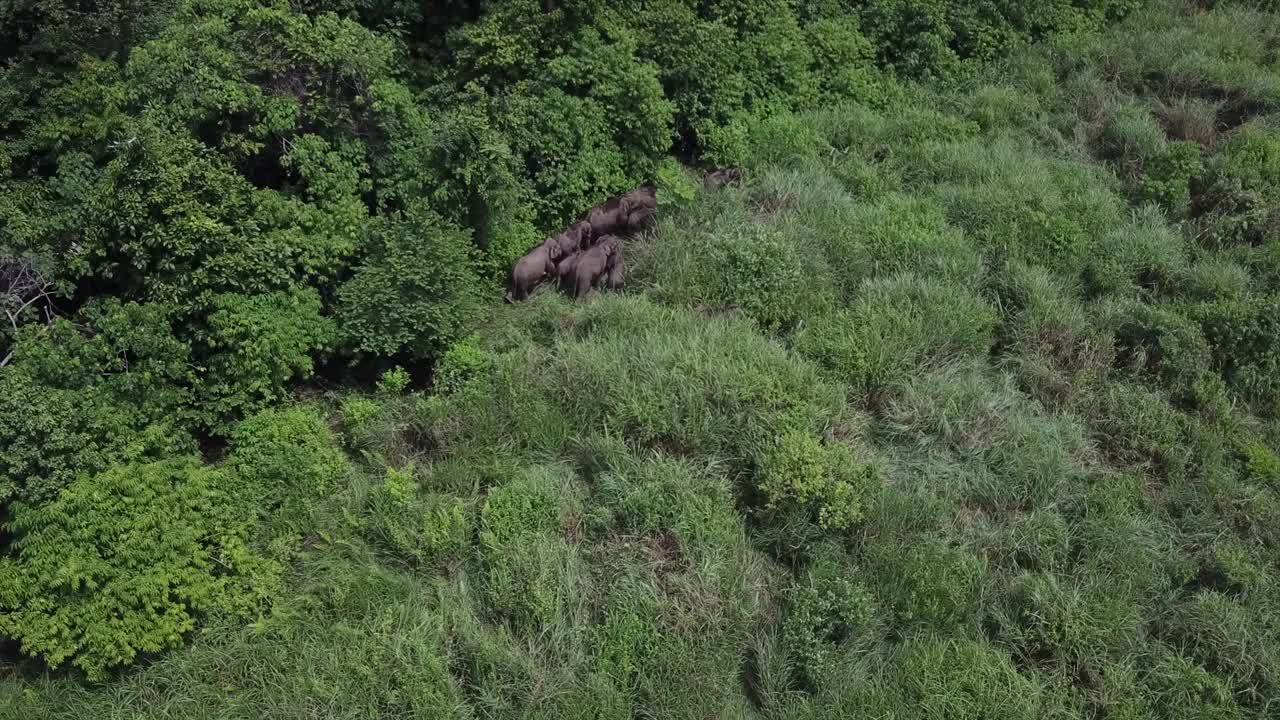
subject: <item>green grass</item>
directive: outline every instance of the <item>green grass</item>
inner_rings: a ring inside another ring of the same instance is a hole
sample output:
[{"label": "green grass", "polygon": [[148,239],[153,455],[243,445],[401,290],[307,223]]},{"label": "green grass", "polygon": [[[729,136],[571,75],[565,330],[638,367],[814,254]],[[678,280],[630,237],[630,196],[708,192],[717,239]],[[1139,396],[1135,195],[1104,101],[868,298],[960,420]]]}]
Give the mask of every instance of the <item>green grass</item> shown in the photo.
[{"label": "green grass", "polygon": [[[322,499],[296,500],[279,532],[301,532],[279,601],[253,623],[215,613],[179,648],[96,684],[14,660],[0,667],[0,718],[976,718],[1271,718],[1280,704],[1280,383],[1267,382],[1280,360],[1280,338],[1268,313],[1280,295],[1277,235],[1212,236],[1236,206],[1197,210],[1213,180],[1266,178],[1259,154],[1232,155],[1233,113],[1249,113],[1249,133],[1280,143],[1264,116],[1280,101],[1279,16],[1229,5],[1210,11],[1167,1],[1102,34],[1027,49],[990,80],[978,72],[955,88],[900,88],[882,110],[850,105],[756,122],[743,186],[703,191],[625,244],[629,290],[575,303],[547,290],[523,305],[499,306],[442,360],[434,388],[402,388],[392,375],[377,393],[333,392],[317,400],[351,463]],[[1187,179],[1185,204],[1145,192],[1171,178],[1160,154],[1184,140],[1203,143],[1204,171]],[[272,446],[271,477],[308,461]],[[1255,188],[1263,215],[1280,206],[1265,183]],[[332,448],[310,449],[334,468]]]}]

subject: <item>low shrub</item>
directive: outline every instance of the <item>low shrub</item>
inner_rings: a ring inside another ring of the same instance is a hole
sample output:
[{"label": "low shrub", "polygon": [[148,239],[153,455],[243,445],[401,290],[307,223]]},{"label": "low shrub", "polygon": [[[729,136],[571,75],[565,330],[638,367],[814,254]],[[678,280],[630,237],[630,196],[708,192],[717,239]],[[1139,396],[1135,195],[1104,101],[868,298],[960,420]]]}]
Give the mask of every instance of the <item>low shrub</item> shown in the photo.
[{"label": "low shrub", "polygon": [[925,635],[906,641],[894,656],[888,674],[899,689],[895,692],[905,717],[1007,720],[1030,720],[1038,716],[1045,693],[1036,683],[1019,672],[1008,656],[982,642],[966,639],[950,639]]},{"label": "low shrub", "polygon": [[810,575],[790,591],[782,627],[782,641],[789,653],[802,682],[808,687],[819,687],[838,666],[842,655],[841,648],[861,632],[874,616],[875,604],[869,592],[861,584],[837,573],[820,573]]},{"label": "low shrub", "polygon": [[251,614],[280,584],[280,568],[256,555],[248,545],[255,507],[231,493],[226,471],[202,466],[197,457],[181,457],[152,463],[114,465],[94,475],[80,475],[55,499],[36,507],[16,507],[6,530],[12,534],[15,554],[0,561],[0,633],[19,642],[24,653],[41,658],[52,668],[69,661],[93,679],[101,679],[113,668],[134,663],[140,656],[178,647],[204,614],[216,610]]},{"label": "low shrub", "polygon": [[1019,657],[1030,663],[1051,663],[1058,672],[1070,674],[1089,673],[1101,675],[1110,662],[1128,660],[1142,645],[1140,608],[1132,599],[1099,587],[1048,574],[1030,574],[1018,578],[1009,598],[1010,623],[1001,630],[1002,640],[1015,648]]},{"label": "low shrub", "polygon": [[935,537],[918,537],[905,546],[883,540],[871,543],[866,552],[868,568],[874,581],[868,586],[883,607],[893,611],[898,626],[904,628],[923,628],[938,633],[964,635],[976,627],[978,603],[987,572],[987,565],[983,558],[963,548],[949,546],[945,541]]},{"label": "low shrub", "polygon": [[296,406],[263,411],[239,423],[231,433],[225,466],[237,483],[236,495],[249,504],[270,527],[267,537],[273,540],[282,540],[310,529],[310,521],[321,502],[337,492],[352,470],[324,417],[308,406]]},{"label": "low shrub", "polygon": [[506,621],[518,632],[535,634],[550,626],[568,623],[570,609],[574,606],[579,574],[577,551],[559,535],[564,504],[575,502],[556,472],[535,467],[490,492],[480,511],[478,535],[483,597],[489,613]]},{"label": "low shrub", "polygon": [[857,458],[849,447],[842,444],[822,445],[810,435],[795,430],[779,436],[771,450],[764,454],[757,481],[758,487],[764,496],[766,507],[773,509],[801,509],[812,516],[822,528],[837,530],[847,530],[857,523],[862,513],[862,497],[879,485],[879,475],[876,467]]},{"label": "low shrub", "polygon": [[468,240],[464,232],[427,211],[414,210],[401,222],[385,222],[377,225],[368,241],[369,253],[350,278],[338,291],[340,327],[352,346],[362,351],[390,355],[402,352],[421,357],[431,357],[447,348],[461,336],[465,323],[476,316],[480,296],[479,281],[472,267]]},{"label": "low shrub", "polygon": [[472,535],[472,519],[463,502],[457,497],[424,491],[414,476],[413,469],[401,470],[387,467],[385,479],[370,492],[363,522],[365,535],[409,563],[431,567],[464,557]]}]

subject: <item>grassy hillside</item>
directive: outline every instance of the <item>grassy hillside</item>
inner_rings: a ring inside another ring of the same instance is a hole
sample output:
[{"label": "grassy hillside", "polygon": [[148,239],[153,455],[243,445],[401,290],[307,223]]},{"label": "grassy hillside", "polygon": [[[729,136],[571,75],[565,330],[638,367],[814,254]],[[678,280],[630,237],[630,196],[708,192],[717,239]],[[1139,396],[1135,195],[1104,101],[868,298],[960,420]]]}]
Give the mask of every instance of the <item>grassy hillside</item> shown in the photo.
[{"label": "grassy hillside", "polygon": [[[1270,718],[1280,711],[1280,27],[1280,15],[1231,3],[1211,10],[1178,1],[1156,3],[1101,33],[1062,37],[946,83],[886,84],[880,98],[752,119],[743,129],[744,184],[716,191],[701,189],[694,174],[662,176],[660,222],[624,243],[628,290],[575,304],[548,289],[522,305],[490,305],[470,336],[448,347],[428,389],[392,370],[369,392],[319,386],[232,433],[218,465],[187,473],[162,506],[209,516],[201,497],[230,486],[266,519],[269,560],[239,551],[246,517],[212,514],[217,539],[173,537],[175,558],[208,551],[222,563],[264,563],[243,576],[228,569],[202,623],[173,622],[192,642],[94,682],[14,658],[0,666],[0,718],[949,718]],[[87,543],[120,527],[47,529]],[[279,599],[247,625],[240,611],[265,594]],[[59,496],[55,512],[92,500],[95,487]],[[127,471],[96,478],[105,488],[134,481]],[[37,533],[23,548],[38,558],[42,543],[62,539]]]}]

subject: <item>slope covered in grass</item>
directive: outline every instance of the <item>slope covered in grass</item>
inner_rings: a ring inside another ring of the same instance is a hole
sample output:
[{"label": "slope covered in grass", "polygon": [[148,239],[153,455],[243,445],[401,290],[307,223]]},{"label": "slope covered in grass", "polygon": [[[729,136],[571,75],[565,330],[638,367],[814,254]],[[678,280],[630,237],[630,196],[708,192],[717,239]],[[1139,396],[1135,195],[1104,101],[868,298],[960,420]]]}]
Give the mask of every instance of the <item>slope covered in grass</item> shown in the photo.
[{"label": "slope covered in grass", "polygon": [[248,627],[216,608],[190,645],[98,684],[30,671],[0,681],[0,717],[913,718],[1268,718],[1280,707],[1280,177],[1280,72],[1274,68],[1280,16],[1233,6],[1208,11],[1180,3],[1158,3],[1100,36],[1056,41],[951,87],[896,88],[880,107],[851,104],[753,122],[743,185],[710,192],[670,178],[660,222],[625,244],[629,290],[574,304],[548,290],[524,305],[492,307],[474,334],[443,355],[430,392],[406,392],[404,377],[388,374],[377,393],[329,392],[291,411],[276,444],[233,444],[221,472],[252,479],[313,457],[311,481],[254,503],[282,507],[279,534],[305,537],[273,575],[285,589],[270,613]]}]

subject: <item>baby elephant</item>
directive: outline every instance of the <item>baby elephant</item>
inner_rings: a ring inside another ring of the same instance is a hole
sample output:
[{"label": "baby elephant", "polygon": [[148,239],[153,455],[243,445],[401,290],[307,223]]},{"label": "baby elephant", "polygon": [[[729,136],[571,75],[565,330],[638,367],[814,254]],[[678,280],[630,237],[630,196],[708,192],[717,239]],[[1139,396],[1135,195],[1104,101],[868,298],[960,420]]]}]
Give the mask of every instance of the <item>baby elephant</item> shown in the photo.
[{"label": "baby elephant", "polygon": [[591,236],[591,227],[589,223],[582,221],[570,226],[563,232],[556,236],[555,240],[561,249],[562,257],[566,258],[580,249],[589,247]]},{"label": "baby elephant", "polygon": [[718,189],[728,185],[736,183],[740,181],[742,176],[741,170],[737,168],[725,168],[713,172],[706,177],[703,184],[709,189]]},{"label": "baby elephant", "polygon": [[615,250],[612,257],[613,265],[608,271],[604,284],[607,289],[614,290],[620,290],[623,286],[623,277],[624,265],[620,247]]},{"label": "baby elephant", "polygon": [[518,260],[512,268],[509,279],[510,297],[512,301],[521,301],[527,299],[534,288],[548,275],[555,276],[557,268],[555,263],[563,256],[560,246],[555,239],[549,239]]},{"label": "baby elephant", "polygon": [[595,246],[579,255],[572,270],[573,283],[572,290],[575,300],[585,296],[591,291],[598,281],[614,268],[619,258],[617,237],[603,237]]}]

